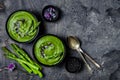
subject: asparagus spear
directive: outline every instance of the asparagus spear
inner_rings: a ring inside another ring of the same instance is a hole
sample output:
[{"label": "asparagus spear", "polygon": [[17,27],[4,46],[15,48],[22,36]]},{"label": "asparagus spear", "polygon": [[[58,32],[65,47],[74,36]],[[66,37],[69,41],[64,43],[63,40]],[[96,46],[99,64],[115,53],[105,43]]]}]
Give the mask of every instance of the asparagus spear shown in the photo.
[{"label": "asparagus spear", "polygon": [[[10,45],[11,47],[18,55],[19,56],[23,59],[24,57],[24,59],[29,61],[31,63],[35,65],[40,68],[41,71],[42,67],[40,67],[37,63],[30,59],[30,58],[24,50],[19,47],[15,44],[12,44]],[[22,56],[23,56],[23,57],[22,58]]]},{"label": "asparagus spear", "polygon": [[[19,57],[20,58],[24,60],[29,62],[29,59],[28,61],[24,56],[23,56],[21,52],[17,50],[14,44],[11,44],[10,46]],[[31,68],[34,74],[37,74],[37,72],[32,68]],[[33,62],[31,61],[30,62],[32,62],[33,65]],[[24,52],[23,51],[23,53],[24,53]]]},{"label": "asparagus spear", "polygon": [[18,58],[15,58],[11,56],[6,56],[9,58],[15,60],[19,63],[23,63],[27,65],[31,68],[33,68],[31,69],[35,71],[32,71],[35,73],[33,74],[38,74],[40,78],[43,77],[42,73],[40,72],[38,67],[32,64]]},{"label": "asparagus spear", "polygon": [[[25,69],[30,73],[33,71],[34,74],[38,74],[40,78],[43,77],[42,73],[38,70],[42,68],[38,64],[33,61],[28,56],[24,51],[15,44],[13,44],[15,47],[12,46],[13,49],[14,49],[14,51],[18,54],[19,58],[13,53],[6,48],[6,47],[2,47],[2,49],[6,54],[5,54],[6,57],[10,58],[10,59],[16,60]],[[20,54],[22,54],[22,52],[24,53],[24,56]],[[26,58],[28,59],[26,60]],[[27,60],[29,60],[28,62]],[[29,62],[29,61],[31,61]],[[28,67],[29,66],[29,68]],[[31,68],[31,69],[30,69]]]},{"label": "asparagus spear", "polygon": [[32,73],[32,71],[29,67],[28,69],[28,66],[27,66],[21,62],[18,63],[29,73]]},{"label": "asparagus spear", "polygon": [[[14,58],[17,58],[16,55],[15,55],[5,47],[2,47],[2,50],[6,53],[4,54],[6,57],[10,56]],[[29,68],[27,68],[29,67],[24,64],[20,62],[19,62],[22,67],[29,73],[30,73],[33,71]]]}]

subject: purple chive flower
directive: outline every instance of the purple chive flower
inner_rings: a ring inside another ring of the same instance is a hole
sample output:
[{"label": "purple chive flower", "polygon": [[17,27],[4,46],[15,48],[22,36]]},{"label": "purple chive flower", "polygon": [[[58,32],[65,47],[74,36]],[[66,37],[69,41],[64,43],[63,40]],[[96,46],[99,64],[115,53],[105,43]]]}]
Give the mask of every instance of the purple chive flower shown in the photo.
[{"label": "purple chive flower", "polygon": [[15,68],[16,67],[14,63],[10,63],[7,68],[8,68],[9,71],[13,71]]}]

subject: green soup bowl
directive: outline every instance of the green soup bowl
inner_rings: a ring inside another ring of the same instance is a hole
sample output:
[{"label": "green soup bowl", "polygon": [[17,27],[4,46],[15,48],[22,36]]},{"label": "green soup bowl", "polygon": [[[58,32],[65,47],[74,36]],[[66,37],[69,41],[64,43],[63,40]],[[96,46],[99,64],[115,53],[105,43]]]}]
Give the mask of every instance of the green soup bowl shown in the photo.
[{"label": "green soup bowl", "polygon": [[65,55],[65,47],[62,41],[57,37],[53,35],[47,35],[40,37],[35,43],[33,46],[33,51],[34,55],[38,62],[39,62],[44,65],[49,66],[53,66],[58,64],[64,59]]},{"label": "green soup bowl", "polygon": [[28,43],[34,40],[37,35],[39,31],[39,25],[40,23],[35,16],[31,13],[27,11],[21,10],[17,11],[16,11],[11,14],[7,20],[6,25],[6,32],[8,33],[9,37],[15,41],[22,43],[26,43],[27,42]]}]

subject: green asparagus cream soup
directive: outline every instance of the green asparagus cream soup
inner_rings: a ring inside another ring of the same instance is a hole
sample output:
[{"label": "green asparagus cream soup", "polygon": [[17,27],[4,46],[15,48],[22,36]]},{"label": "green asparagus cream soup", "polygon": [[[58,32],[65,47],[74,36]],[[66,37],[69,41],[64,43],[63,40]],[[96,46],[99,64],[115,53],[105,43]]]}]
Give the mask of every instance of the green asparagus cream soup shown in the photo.
[{"label": "green asparagus cream soup", "polygon": [[37,22],[39,21],[33,16],[34,15],[26,11],[16,11],[18,12],[14,12],[8,19],[7,24],[7,29],[6,29],[10,37],[16,41],[21,42],[27,42],[31,41],[34,37],[36,37],[37,34],[39,29],[38,28],[38,27],[40,23],[41,22]]},{"label": "green asparagus cream soup", "polygon": [[34,53],[37,60],[41,63],[45,65],[51,66],[52,65],[59,64],[57,63],[61,62],[61,60],[62,60],[64,56],[65,50],[64,46],[61,40],[58,38],[54,36],[50,35],[47,35],[42,37],[35,43],[34,48]]}]

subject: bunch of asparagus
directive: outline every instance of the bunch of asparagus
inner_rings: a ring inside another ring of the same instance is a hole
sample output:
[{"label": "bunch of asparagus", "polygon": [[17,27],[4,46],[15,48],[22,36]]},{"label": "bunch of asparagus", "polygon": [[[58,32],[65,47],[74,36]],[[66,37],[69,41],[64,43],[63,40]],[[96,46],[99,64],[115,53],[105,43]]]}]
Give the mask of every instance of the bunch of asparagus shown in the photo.
[{"label": "bunch of asparagus", "polygon": [[12,52],[5,47],[2,47],[2,51],[3,50],[5,54],[4,53],[5,57],[6,57],[16,61],[29,73],[33,73],[39,75],[40,79],[41,77],[42,79],[43,75],[41,72],[42,69],[41,66],[40,66],[30,58],[24,50],[17,45],[15,44],[10,44],[10,46],[14,52]]}]

